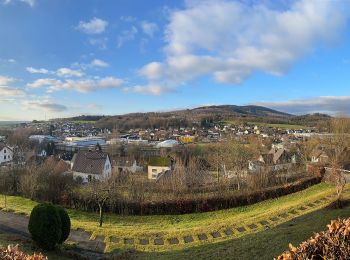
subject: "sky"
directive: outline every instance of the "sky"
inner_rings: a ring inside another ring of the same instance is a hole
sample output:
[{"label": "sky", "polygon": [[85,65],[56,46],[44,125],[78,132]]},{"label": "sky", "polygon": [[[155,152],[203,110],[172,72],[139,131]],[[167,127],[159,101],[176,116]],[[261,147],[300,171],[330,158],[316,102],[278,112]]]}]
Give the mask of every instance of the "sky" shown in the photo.
[{"label": "sky", "polygon": [[133,112],[164,111],[202,106],[227,104],[242,105],[261,105],[294,114],[302,114],[318,112],[332,114],[345,113],[350,114],[350,0],[176,0],[160,1],[110,0],[0,0],[0,120],[25,120],[58,118],[80,115],[115,115]]}]

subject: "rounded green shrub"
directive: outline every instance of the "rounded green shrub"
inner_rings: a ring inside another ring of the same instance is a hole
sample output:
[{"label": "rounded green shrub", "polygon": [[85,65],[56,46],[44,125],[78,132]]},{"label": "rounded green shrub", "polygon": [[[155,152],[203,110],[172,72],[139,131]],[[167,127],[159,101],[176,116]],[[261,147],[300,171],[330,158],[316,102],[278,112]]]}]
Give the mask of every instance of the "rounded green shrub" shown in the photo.
[{"label": "rounded green shrub", "polygon": [[71,223],[70,218],[66,210],[60,206],[56,206],[56,208],[59,214],[61,221],[61,237],[58,243],[61,244],[69,237],[71,227]]},{"label": "rounded green shrub", "polygon": [[43,249],[52,250],[57,245],[61,238],[62,232],[62,225],[60,216],[57,209],[54,205],[47,203],[42,203],[34,207],[31,213],[29,221],[28,228],[33,240]]}]

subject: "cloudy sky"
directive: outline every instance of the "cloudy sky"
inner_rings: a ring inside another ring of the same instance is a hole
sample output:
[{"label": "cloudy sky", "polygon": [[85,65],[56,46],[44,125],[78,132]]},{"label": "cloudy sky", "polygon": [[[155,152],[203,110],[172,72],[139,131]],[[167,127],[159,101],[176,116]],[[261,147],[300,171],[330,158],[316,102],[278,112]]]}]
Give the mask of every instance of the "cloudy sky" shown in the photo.
[{"label": "cloudy sky", "polygon": [[285,0],[281,1],[265,0],[187,0],[181,1],[93,0],[0,0],[0,120],[31,120],[85,114],[121,114],[130,112],[159,111],[208,105],[231,104],[243,105],[257,104],[296,114],[319,112],[334,114],[341,113],[350,113],[350,0]]}]

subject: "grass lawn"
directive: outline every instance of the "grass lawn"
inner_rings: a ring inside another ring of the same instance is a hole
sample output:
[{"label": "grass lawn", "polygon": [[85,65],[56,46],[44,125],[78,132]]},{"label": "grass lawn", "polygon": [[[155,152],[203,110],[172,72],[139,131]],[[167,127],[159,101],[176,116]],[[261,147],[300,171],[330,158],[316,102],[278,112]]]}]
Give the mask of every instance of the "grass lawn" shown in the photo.
[{"label": "grass lawn", "polygon": [[327,229],[326,225],[333,219],[339,218],[346,218],[350,217],[350,205],[345,208],[340,210],[328,209],[321,209],[316,211],[299,217],[262,232],[247,235],[240,238],[213,244],[206,244],[192,248],[167,252],[130,252],[130,257],[134,257],[138,259],[191,259],[228,259],[251,260],[255,259],[259,260],[272,259],[288,249],[288,244],[291,243],[296,246],[310,237],[316,232]]},{"label": "grass lawn", "polygon": [[[247,229],[245,232],[239,233],[235,232],[234,236],[228,238],[224,235],[220,238],[210,238],[205,242],[199,241],[197,234],[217,231],[221,233],[228,227],[246,226],[253,223],[268,219],[271,217],[299,207],[320,198],[334,193],[334,187],[325,183],[321,183],[302,191],[275,199],[267,200],[253,205],[205,213],[180,215],[133,216],[122,216],[111,214],[106,214],[104,224],[102,228],[98,228],[98,214],[74,210],[68,210],[72,223],[72,229],[82,228],[88,231],[92,232],[92,236],[103,235],[107,237],[114,236],[121,238],[133,238],[137,241],[142,238],[154,239],[158,237],[164,238],[165,242],[165,246],[157,246],[152,243],[148,245],[141,245],[137,244],[130,246],[134,249],[142,251],[166,251],[177,250],[202,245],[205,243],[217,243],[229,239],[238,238],[263,231],[265,226],[260,225],[254,230]],[[23,213],[29,215],[36,202],[16,196],[7,196],[8,208],[18,213]],[[117,244],[111,244],[107,238],[107,251],[112,251],[131,247],[124,245],[121,241]],[[328,202],[322,202],[313,208],[308,208],[302,212],[298,212],[293,217],[299,216],[325,207]],[[182,238],[186,235],[192,235],[194,238],[194,242],[189,244],[185,244]],[[175,237],[179,238],[180,243],[177,245],[170,245],[166,239]],[[277,221],[271,225],[276,226],[291,219],[291,216]],[[0,207],[3,206],[3,197],[0,200]]]},{"label": "grass lawn", "polygon": [[295,130],[296,129],[303,129],[308,128],[302,125],[283,124],[272,124],[257,122],[249,122],[249,124],[260,126],[270,127],[274,128],[287,129]]}]

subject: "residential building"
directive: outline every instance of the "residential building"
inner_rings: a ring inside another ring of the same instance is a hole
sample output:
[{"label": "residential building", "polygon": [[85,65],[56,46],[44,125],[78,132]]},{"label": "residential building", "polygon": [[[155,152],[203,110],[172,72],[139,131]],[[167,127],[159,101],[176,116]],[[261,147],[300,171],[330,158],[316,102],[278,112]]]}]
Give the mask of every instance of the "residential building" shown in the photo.
[{"label": "residential building", "polygon": [[294,165],[298,163],[298,154],[295,152],[291,152],[283,148],[281,149],[276,148],[272,148],[268,153],[264,153],[259,156],[257,160],[253,161],[249,161],[249,165],[248,167],[249,171],[253,172],[260,171],[264,170],[275,171],[291,168]]},{"label": "residential building", "polygon": [[148,163],[148,179],[155,180],[157,180],[158,176],[163,173],[167,171],[171,170],[171,161],[169,158],[165,157],[154,157],[150,159]]},{"label": "residential building", "polygon": [[72,168],[73,178],[76,179],[81,178],[83,183],[89,182],[93,180],[102,180],[109,179],[112,174],[112,167],[109,155],[106,153],[98,150],[96,151],[79,151],[73,156],[72,163]]},{"label": "residential building", "polygon": [[5,143],[0,142],[0,165],[3,164],[5,164],[11,162],[13,159],[13,149],[5,144]]},{"label": "residential building", "polygon": [[138,165],[135,159],[131,159],[126,157],[119,157],[118,159],[113,161],[113,164],[114,168],[117,172],[121,172],[125,171],[134,173],[139,172],[143,170],[143,167]]}]

